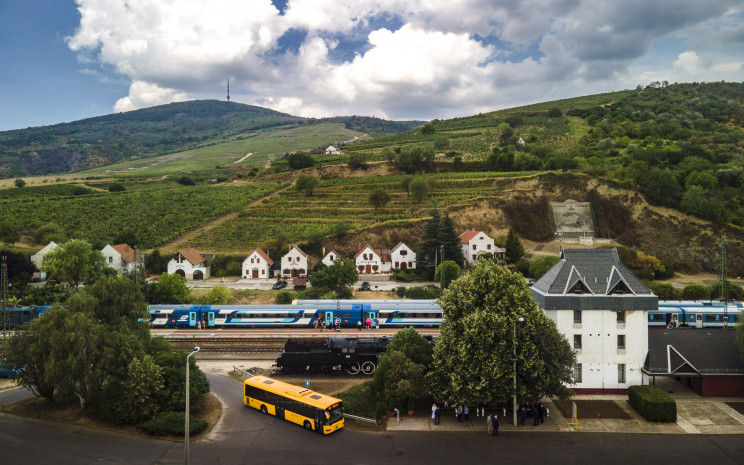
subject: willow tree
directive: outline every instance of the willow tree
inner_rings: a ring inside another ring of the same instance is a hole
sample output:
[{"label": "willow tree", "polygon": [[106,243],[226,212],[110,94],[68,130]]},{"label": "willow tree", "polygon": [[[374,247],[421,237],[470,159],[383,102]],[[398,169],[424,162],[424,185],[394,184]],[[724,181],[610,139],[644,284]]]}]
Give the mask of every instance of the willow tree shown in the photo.
[{"label": "willow tree", "polygon": [[569,392],[566,385],[572,383],[572,368],[575,362],[575,355],[568,342],[558,331],[554,323],[548,319],[531,296],[523,277],[489,260],[481,260],[467,274],[453,282],[440,299],[444,320],[434,349],[432,369],[428,376],[432,392],[436,399],[452,403],[483,404],[493,401],[505,402],[514,396],[514,363],[516,354],[517,394],[521,400],[551,395],[566,396]]}]

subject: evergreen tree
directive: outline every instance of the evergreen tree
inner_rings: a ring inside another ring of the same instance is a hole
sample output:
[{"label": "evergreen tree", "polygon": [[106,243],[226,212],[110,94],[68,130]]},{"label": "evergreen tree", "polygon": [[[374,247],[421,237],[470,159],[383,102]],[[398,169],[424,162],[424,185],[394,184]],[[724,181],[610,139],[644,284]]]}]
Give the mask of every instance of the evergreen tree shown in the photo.
[{"label": "evergreen tree", "polygon": [[507,263],[516,263],[521,257],[525,255],[525,251],[523,246],[519,237],[514,231],[511,227],[508,232],[505,244],[505,250],[506,248],[505,256]]},{"label": "evergreen tree", "polygon": [[464,263],[464,257],[462,252],[462,248],[459,236],[456,233],[453,220],[446,213],[445,216],[439,223],[438,240],[440,248],[440,252],[442,251],[441,247],[443,246],[443,252],[441,257],[437,264],[441,263],[448,260],[455,262],[458,266],[462,267]]},{"label": "evergreen tree", "polygon": [[440,218],[438,209],[431,210],[432,218],[425,223],[423,236],[421,240],[418,244],[417,250],[417,268],[427,273],[430,278],[434,276],[436,265],[440,262],[439,258],[439,230]]}]

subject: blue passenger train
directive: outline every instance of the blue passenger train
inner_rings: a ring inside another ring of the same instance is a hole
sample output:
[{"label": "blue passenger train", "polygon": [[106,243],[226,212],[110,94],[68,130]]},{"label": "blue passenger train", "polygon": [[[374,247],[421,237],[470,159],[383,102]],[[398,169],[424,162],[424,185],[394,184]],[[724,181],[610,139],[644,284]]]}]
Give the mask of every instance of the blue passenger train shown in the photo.
[{"label": "blue passenger train", "polygon": [[200,324],[210,327],[313,327],[316,323],[321,324],[335,325],[337,318],[342,327],[354,327],[365,324],[368,318],[377,327],[412,326],[425,326],[438,327],[442,321],[442,310],[435,300],[299,300],[295,304],[287,305],[151,305],[149,323],[155,327],[196,327]]},{"label": "blue passenger train", "polygon": [[725,302],[716,300],[700,301],[659,301],[659,308],[648,313],[649,327],[694,327],[698,328],[713,327],[724,327],[736,324],[743,306],[741,302]]}]

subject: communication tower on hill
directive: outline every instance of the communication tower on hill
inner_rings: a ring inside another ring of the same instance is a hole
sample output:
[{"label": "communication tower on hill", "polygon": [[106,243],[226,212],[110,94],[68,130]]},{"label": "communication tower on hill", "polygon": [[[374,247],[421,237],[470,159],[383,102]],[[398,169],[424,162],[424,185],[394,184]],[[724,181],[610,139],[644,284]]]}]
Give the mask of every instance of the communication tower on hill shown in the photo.
[{"label": "communication tower on hill", "polygon": [[230,101],[229,86],[229,78],[227,81],[227,95],[226,97],[228,102]]}]

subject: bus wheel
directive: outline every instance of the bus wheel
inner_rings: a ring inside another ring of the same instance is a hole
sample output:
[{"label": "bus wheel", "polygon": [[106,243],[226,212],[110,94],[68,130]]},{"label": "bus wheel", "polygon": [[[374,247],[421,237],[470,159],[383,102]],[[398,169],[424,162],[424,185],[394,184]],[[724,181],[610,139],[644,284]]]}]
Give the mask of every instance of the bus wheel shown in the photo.
[{"label": "bus wheel", "polygon": [[347,369],[347,373],[354,375],[358,374],[360,370],[359,364],[357,362],[357,364],[349,366]]},{"label": "bus wheel", "polygon": [[267,409],[265,405],[262,405],[260,409],[263,414],[268,414]]},{"label": "bus wheel", "polygon": [[364,374],[369,375],[373,374],[375,370],[376,367],[374,363],[370,361],[368,361],[361,365],[361,370]]},{"label": "bus wheel", "polygon": [[304,423],[304,428],[310,430],[312,430],[312,426],[310,422],[306,420]]}]

